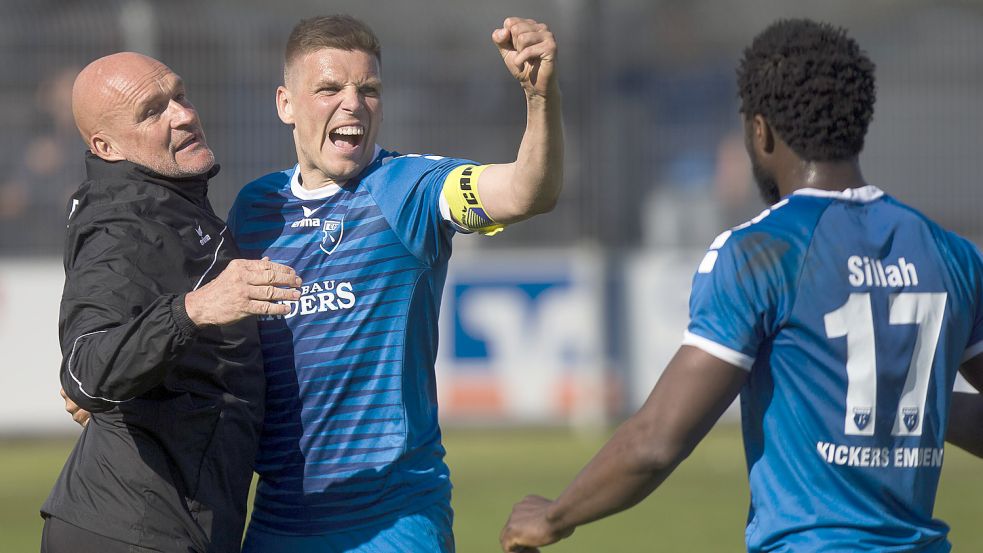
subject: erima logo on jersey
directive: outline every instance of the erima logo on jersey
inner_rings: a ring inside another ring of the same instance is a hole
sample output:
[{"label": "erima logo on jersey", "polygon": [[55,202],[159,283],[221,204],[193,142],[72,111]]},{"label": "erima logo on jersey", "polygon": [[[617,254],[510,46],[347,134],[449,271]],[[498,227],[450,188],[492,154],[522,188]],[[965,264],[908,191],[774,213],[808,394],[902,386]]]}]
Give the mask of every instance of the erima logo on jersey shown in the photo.
[{"label": "erima logo on jersey", "polygon": [[320,209],[320,207],[311,209],[305,206],[301,206],[304,214],[304,216],[301,220],[295,221],[291,224],[291,228],[301,228],[308,227],[312,228],[321,227],[321,219],[311,216]]},{"label": "erima logo on jersey", "polygon": [[356,300],[351,282],[329,280],[302,286],[300,299],[295,301],[283,301],[277,302],[290,306],[290,311],[287,315],[265,316],[260,317],[261,320],[289,319],[299,315],[305,315],[351,309],[355,306]]},{"label": "erima logo on jersey", "polygon": [[899,257],[896,264],[885,264],[880,260],[858,255],[848,257],[847,266],[849,274],[848,280],[853,287],[906,287],[918,285],[918,278],[915,265],[906,261],[904,257]]},{"label": "erima logo on jersey", "polygon": [[199,238],[199,242],[202,246],[212,239],[209,234],[205,234],[200,224],[197,220],[195,230]]}]

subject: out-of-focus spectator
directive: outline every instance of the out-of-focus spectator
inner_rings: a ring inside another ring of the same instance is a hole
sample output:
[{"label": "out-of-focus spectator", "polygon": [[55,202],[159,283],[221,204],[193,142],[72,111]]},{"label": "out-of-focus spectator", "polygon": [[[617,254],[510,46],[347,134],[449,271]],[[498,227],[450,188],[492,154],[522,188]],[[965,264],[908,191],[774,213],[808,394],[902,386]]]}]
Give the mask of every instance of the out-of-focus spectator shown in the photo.
[{"label": "out-of-focus spectator", "polygon": [[83,177],[81,159],[84,148],[74,124],[71,108],[72,84],[80,69],[74,66],[65,66],[53,72],[39,84],[36,95],[37,117],[33,136],[24,142],[24,148],[7,175],[0,176],[0,254],[32,255],[55,254],[59,252],[64,235],[64,220],[67,200]]}]

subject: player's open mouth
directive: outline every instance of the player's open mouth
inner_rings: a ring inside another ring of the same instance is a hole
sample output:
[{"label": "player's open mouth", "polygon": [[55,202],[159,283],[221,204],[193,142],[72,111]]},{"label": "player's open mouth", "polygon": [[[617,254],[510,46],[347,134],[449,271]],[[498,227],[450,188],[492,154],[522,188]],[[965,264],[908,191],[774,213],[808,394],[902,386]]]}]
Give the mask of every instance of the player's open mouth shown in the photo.
[{"label": "player's open mouth", "polygon": [[360,125],[345,125],[329,131],[329,138],[332,144],[337,148],[344,151],[353,151],[361,145],[365,134],[365,128]]}]

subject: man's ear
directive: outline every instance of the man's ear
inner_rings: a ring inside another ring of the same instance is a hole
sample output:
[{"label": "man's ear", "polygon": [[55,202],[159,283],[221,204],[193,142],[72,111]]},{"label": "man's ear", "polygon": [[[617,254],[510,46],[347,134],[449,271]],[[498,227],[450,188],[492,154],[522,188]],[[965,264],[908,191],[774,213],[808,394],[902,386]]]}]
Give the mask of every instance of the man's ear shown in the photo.
[{"label": "man's ear", "polygon": [[282,122],[288,125],[292,125],[295,121],[292,106],[290,99],[290,91],[284,86],[282,85],[277,88],[276,95],[276,100],[277,112]]},{"label": "man's ear", "polygon": [[752,144],[759,155],[769,155],[775,152],[775,138],[773,130],[762,115],[758,114],[752,118]]},{"label": "man's ear", "polygon": [[125,158],[116,146],[111,138],[101,133],[96,133],[89,139],[89,149],[95,155],[106,161],[123,161]]}]

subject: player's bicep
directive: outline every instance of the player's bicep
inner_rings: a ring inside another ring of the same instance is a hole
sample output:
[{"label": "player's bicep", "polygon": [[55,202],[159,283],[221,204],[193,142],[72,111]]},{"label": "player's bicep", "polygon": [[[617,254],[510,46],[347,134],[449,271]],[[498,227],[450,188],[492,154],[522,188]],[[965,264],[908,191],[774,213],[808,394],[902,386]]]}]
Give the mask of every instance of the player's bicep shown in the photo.
[{"label": "player's bicep", "polygon": [[[495,206],[496,186],[488,185],[489,177],[493,182],[498,180],[497,174],[500,166],[466,164],[454,168],[444,180],[441,195],[441,211],[443,216],[451,221],[460,230],[467,232],[478,232],[485,235],[492,235],[501,231],[504,227],[489,211],[489,202]],[[489,171],[493,176],[488,177]],[[479,188],[479,181],[483,183]]]},{"label": "player's bicep", "polygon": [[744,368],[725,361],[698,348],[684,345],[677,352],[668,365],[640,411],[640,415],[651,424],[648,439],[669,449],[668,457],[682,459],[694,448],[737,397],[748,376],[748,372]]}]

